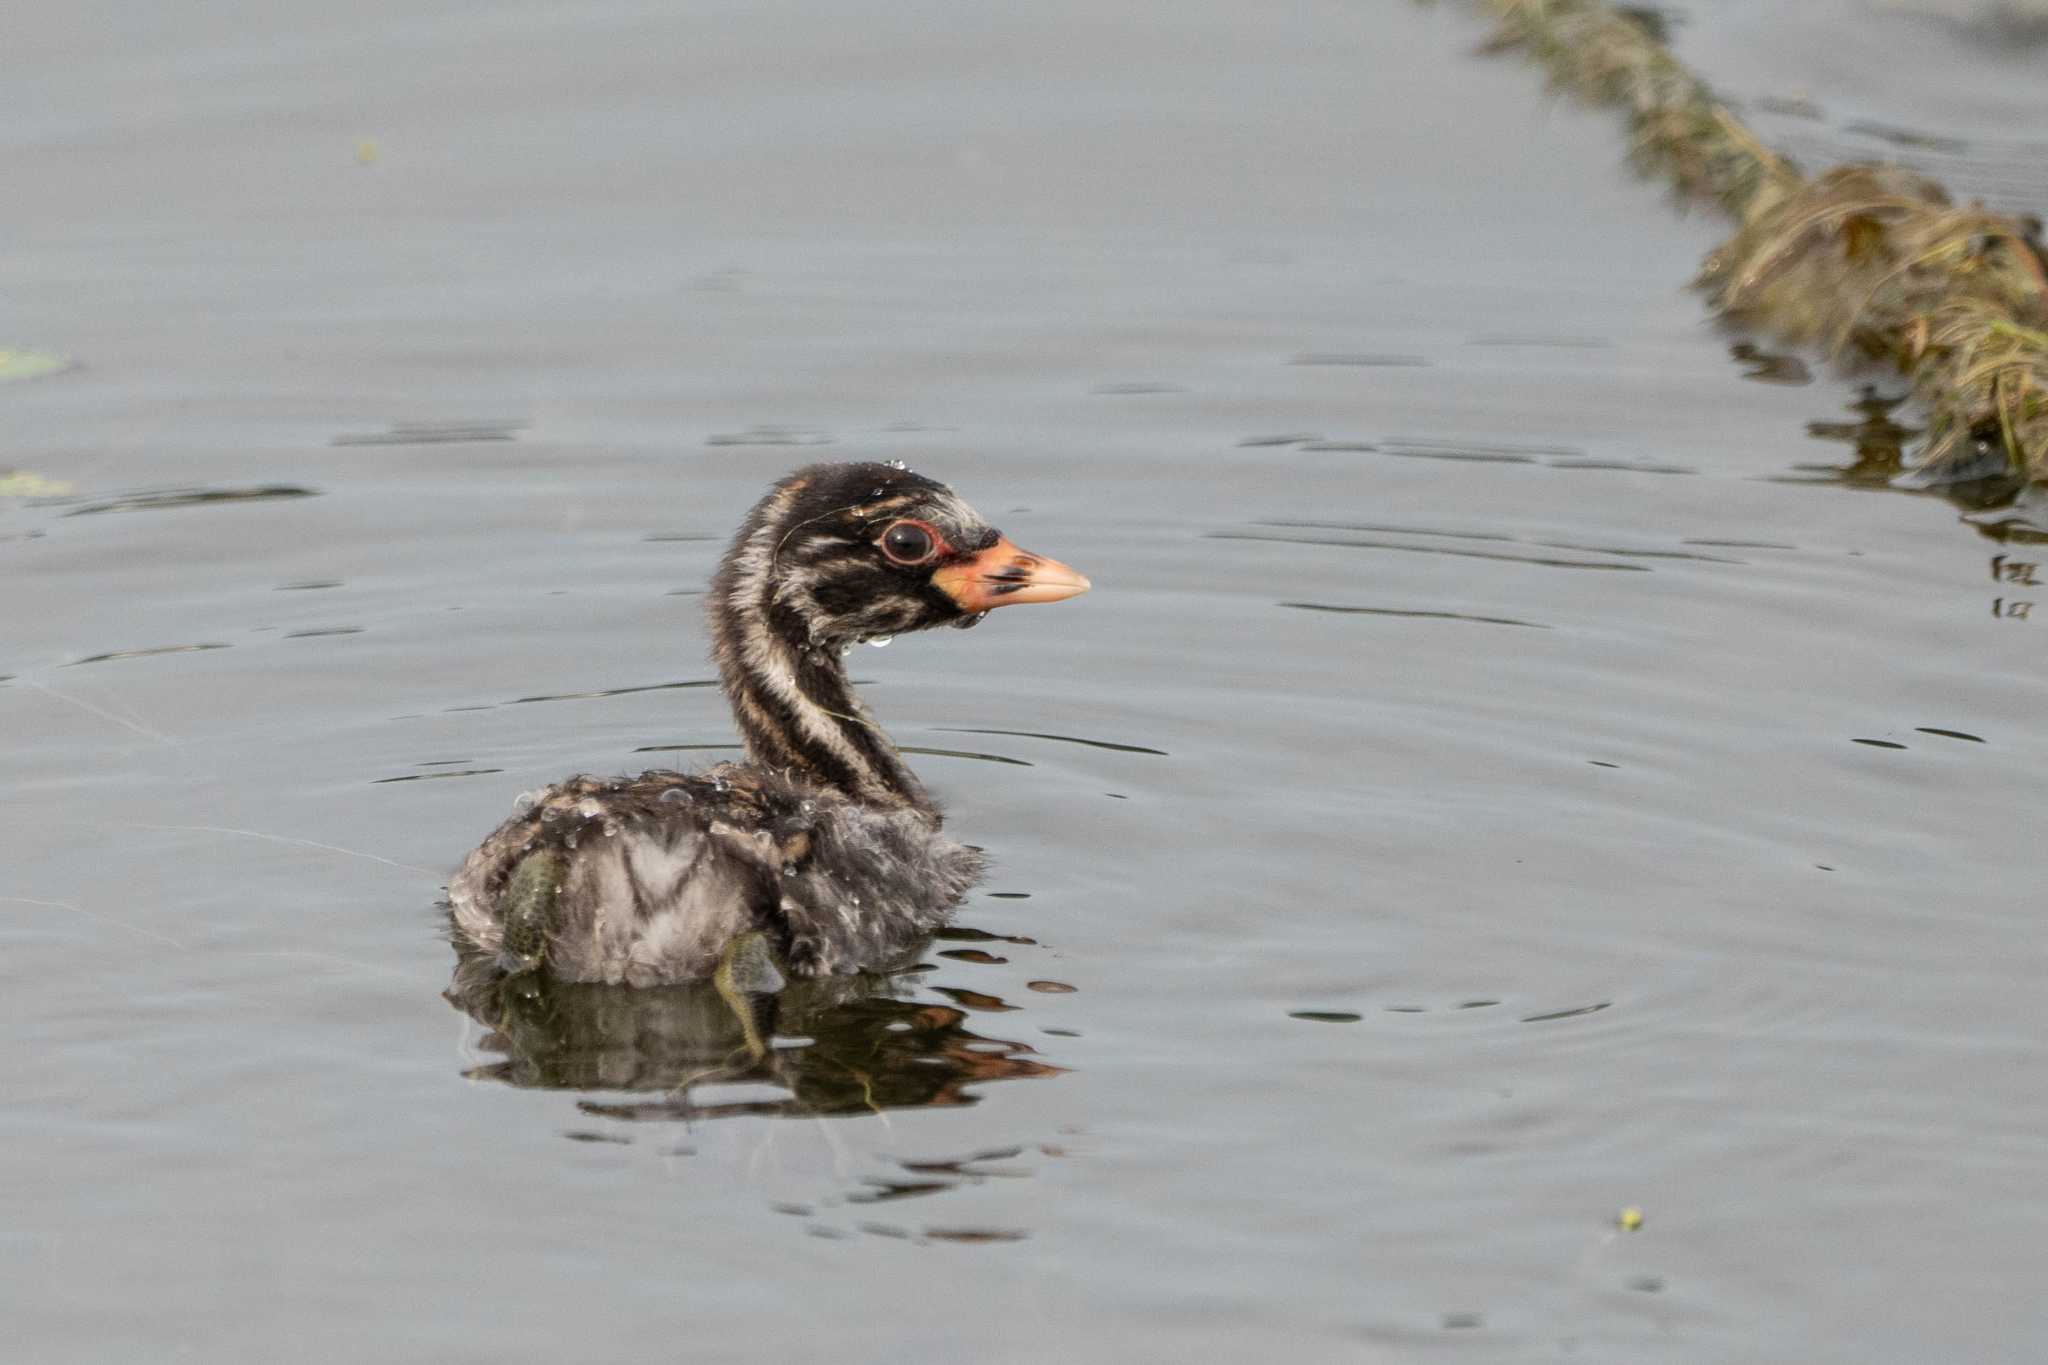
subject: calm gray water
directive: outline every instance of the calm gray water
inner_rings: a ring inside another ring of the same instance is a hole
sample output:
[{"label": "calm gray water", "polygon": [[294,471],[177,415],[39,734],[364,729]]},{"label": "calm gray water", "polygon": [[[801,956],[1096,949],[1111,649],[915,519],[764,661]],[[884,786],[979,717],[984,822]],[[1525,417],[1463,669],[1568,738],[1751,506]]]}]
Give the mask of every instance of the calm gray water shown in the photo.
[{"label": "calm gray water", "polygon": [[[0,1071],[0,1301],[12,1358],[40,1361],[976,1360],[2036,1361],[2048,1350],[2037,1272],[2048,1209],[2040,821],[2041,541],[1990,516],[1835,475],[1885,428],[1853,383],[1731,353],[1680,286],[1720,228],[1625,175],[1616,125],[1555,101],[1526,66],[1471,57],[1480,28],[1460,6],[1177,4],[291,4],[43,7],[14,18],[0,56],[0,342],[77,356],[72,372],[0,385],[0,462],[73,491],[0,503],[1,963],[9,1025]],[[815,457],[898,458],[952,483],[1018,540],[1090,572],[1092,596],[859,655],[871,702],[941,799],[998,870],[919,971],[876,993],[789,1000],[775,1072],[693,1085],[714,1026],[700,996],[559,995],[454,1008],[435,903],[449,870],[524,791],[562,774],[718,757],[731,725],[708,678],[695,598],[737,516],[774,476]],[[1680,35],[1752,94],[1789,58],[1752,8],[1703,6]],[[1950,96],[1965,140],[1980,97],[2041,104],[2025,65],[1984,63]],[[1844,87],[1896,124],[1878,55]]]},{"label": "calm gray water", "polygon": [[2048,215],[2048,7],[2048,0],[1806,0],[1791,6],[1769,0],[1689,0],[1683,14],[1674,14],[1671,37],[1677,53],[1733,100],[1758,132],[1812,171],[1851,160],[1901,160],[1933,176],[1960,199],[1977,198],[2004,212]]}]

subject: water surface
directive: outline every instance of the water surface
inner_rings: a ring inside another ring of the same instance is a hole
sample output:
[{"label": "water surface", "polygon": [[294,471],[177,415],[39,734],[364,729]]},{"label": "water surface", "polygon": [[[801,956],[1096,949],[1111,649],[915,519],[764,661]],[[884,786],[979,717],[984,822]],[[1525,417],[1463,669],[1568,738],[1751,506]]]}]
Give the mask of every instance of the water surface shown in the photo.
[{"label": "water surface", "polygon": [[[1532,70],[1469,56],[1481,28],[1457,7],[1046,4],[996,12],[823,0],[801,6],[43,7],[9,33],[5,229],[0,340],[80,362],[4,388],[5,465],[70,487],[0,504],[3,974],[9,1003],[2,1302],[23,1359],[808,1359],[1138,1359],[2031,1360],[2045,1340],[2029,1273],[2044,1224],[2039,812],[2042,544],[2029,531],[1863,477],[1885,395],[1733,355],[1678,286],[1720,230],[1624,176],[1617,128],[1545,96]],[[859,656],[868,698],[996,871],[914,972],[781,1001],[755,1065],[704,994],[455,997],[434,903],[455,861],[529,789],[567,772],[714,760],[734,742],[698,634],[698,592],[736,518],[773,476],[818,458],[896,458],[953,483],[1015,539],[1087,570],[1093,595]]]}]

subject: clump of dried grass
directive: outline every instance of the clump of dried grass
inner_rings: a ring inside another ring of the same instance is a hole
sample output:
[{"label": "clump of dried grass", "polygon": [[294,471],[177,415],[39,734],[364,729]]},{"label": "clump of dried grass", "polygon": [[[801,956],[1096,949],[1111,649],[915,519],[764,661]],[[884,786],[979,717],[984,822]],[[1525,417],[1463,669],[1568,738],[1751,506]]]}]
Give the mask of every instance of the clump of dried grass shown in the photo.
[{"label": "clump of dried grass", "polygon": [[1932,419],[1917,462],[1929,476],[1973,477],[2000,472],[2048,480],[2048,273],[2035,224],[1951,203],[1939,184],[1896,166],[1850,165],[1827,172],[1749,216],[1739,232],[1707,258],[1697,282],[1717,309],[1738,323],[1824,348],[1837,358],[1887,362],[1910,376]]},{"label": "clump of dried grass", "polygon": [[1896,166],[1859,164],[1840,167],[1810,179],[1762,144],[1703,83],[1674,60],[1643,22],[1598,0],[1481,0],[1501,21],[1493,46],[1524,49],[1541,61],[1557,83],[1585,98],[1621,106],[1632,121],[1637,164],[1669,178],[1683,194],[1717,203],[1741,222],[1740,230],[1706,259],[1697,282],[1718,311],[1744,326],[1824,348],[1837,357],[1890,363],[1909,376],[1932,419],[1915,462],[1925,478],[1963,478],[2001,472],[2048,482],[2048,266],[2038,223],[1955,205],[1937,183]]}]

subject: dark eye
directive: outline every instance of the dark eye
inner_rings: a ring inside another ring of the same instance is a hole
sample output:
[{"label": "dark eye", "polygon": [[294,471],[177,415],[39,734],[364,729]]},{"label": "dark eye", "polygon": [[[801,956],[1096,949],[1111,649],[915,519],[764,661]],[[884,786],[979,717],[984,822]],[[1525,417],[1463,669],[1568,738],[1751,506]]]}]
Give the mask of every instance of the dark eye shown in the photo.
[{"label": "dark eye", "polygon": [[892,560],[900,564],[910,565],[922,563],[934,555],[937,548],[936,540],[931,530],[922,524],[914,521],[897,521],[887,528],[880,539],[880,544],[885,554]]}]

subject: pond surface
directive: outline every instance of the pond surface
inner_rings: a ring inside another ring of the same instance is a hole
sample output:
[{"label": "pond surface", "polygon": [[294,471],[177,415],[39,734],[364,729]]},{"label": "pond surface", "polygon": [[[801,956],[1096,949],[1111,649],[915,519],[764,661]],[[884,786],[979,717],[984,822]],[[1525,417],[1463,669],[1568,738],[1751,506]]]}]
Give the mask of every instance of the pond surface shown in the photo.
[{"label": "pond surface", "polygon": [[[1471,56],[1481,28],[1462,7],[878,3],[313,6],[41,7],[9,31],[0,342],[79,363],[0,385],[10,497],[0,503],[4,1086],[0,1304],[22,1360],[1229,1360],[2024,1361],[2048,1349],[2034,1269],[2048,1208],[2041,884],[2042,540],[2002,514],[1883,488],[1883,454],[1911,413],[1791,359],[1731,349],[1680,286],[1721,229],[1623,174],[1617,125],[1547,97],[1529,67]],[[1090,597],[859,653],[868,699],[995,871],[916,973],[808,988],[743,1021],[701,992],[455,992],[435,901],[458,859],[530,789],[558,776],[722,758],[734,737],[704,654],[697,595],[736,519],[774,476],[818,458],[897,458],[951,483],[1017,540],[1089,572]],[[1739,84],[1743,8],[1703,7],[1685,31]],[[746,1027],[772,1044],[762,1065],[729,1064]]]}]

